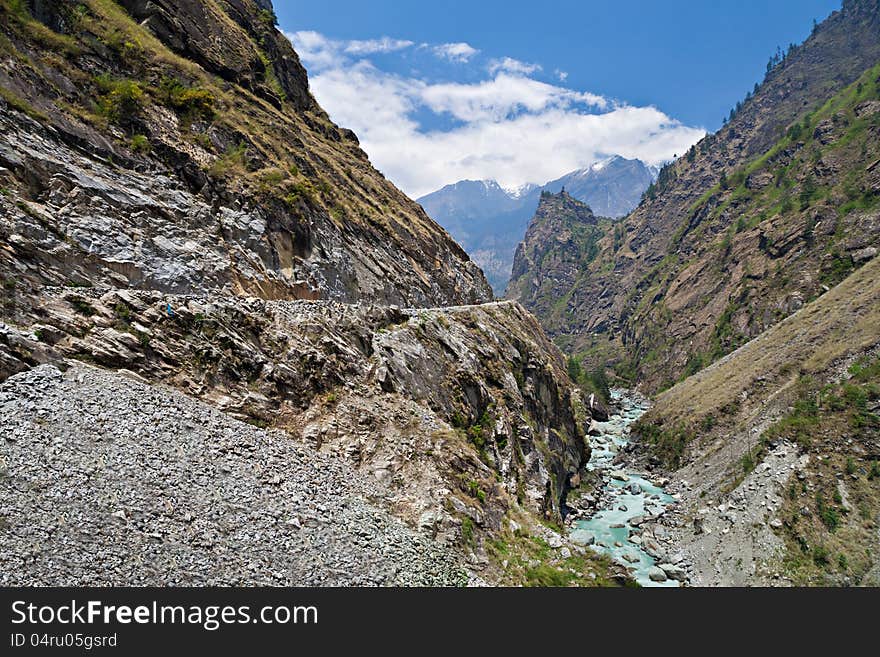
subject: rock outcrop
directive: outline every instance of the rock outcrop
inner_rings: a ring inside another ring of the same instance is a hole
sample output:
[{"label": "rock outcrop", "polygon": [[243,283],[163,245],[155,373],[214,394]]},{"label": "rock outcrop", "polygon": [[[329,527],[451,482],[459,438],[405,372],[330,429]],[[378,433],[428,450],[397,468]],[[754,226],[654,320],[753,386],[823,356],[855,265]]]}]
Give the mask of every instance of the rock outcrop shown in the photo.
[{"label": "rock outcrop", "polygon": [[578,299],[571,296],[573,290],[598,253],[598,242],[609,229],[613,222],[596,217],[588,206],[563,190],[556,194],[546,192],[542,193],[539,205],[526,233],[515,254],[511,278],[506,294],[508,298],[515,299],[537,315],[551,335],[560,335],[573,321],[570,308]]},{"label": "rock outcrop", "polygon": [[[5,465],[0,545],[5,582],[59,584],[446,584],[461,583],[462,566],[489,583],[540,583],[530,564],[548,535],[560,551],[547,561],[565,582],[608,583],[608,565],[563,540],[549,525],[560,521],[566,495],[589,457],[584,434],[590,419],[557,351],[532,316],[515,303],[493,303],[485,277],[445,232],[371,166],[352,132],[334,126],[309,93],[306,75],[265,0],[154,2],[0,2],[0,351],[0,376]],[[105,567],[92,570],[79,558],[53,568],[61,544],[100,545]],[[35,450],[45,455],[34,468],[25,455]]]},{"label": "rock outcrop", "polygon": [[21,292],[46,284],[99,285],[190,292],[246,293],[267,298],[314,298],[422,305],[474,303],[491,299],[491,291],[480,271],[451,238],[369,164],[354,135],[333,125],[309,93],[305,72],[291,46],[256,2],[241,0],[220,6],[210,2],[125,2],[130,15],[114,3],[84,3],[76,13],[66,2],[41,2],[33,17],[18,3],[4,3],[0,112],[3,140],[0,144],[0,237],[6,247],[0,255],[0,277]]},{"label": "rock outcrop", "polygon": [[[601,360],[610,358],[624,377],[642,382],[650,391],[662,388],[736,348],[833,286],[860,264],[865,249],[875,248],[878,234],[878,115],[871,112],[878,95],[876,64],[880,61],[880,11],[875,0],[848,0],[785,58],[771,66],[764,82],[753,91],[726,125],[663,169],[637,209],[598,240],[598,252],[568,289],[556,294],[565,312],[537,313],[543,324],[566,350]],[[544,270],[544,278],[566,280],[566,275]]]}]

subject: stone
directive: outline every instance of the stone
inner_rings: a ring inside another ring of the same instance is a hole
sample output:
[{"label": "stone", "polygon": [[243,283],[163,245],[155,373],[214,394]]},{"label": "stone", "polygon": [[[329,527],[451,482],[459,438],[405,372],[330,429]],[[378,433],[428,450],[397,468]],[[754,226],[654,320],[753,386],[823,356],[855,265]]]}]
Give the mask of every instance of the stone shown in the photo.
[{"label": "stone", "polygon": [[622,471],[618,470],[610,470],[609,475],[612,479],[624,482],[628,481],[629,477]]},{"label": "stone", "polygon": [[569,535],[569,539],[575,544],[585,546],[593,545],[595,542],[595,536],[586,530],[578,529],[573,532]]},{"label": "stone", "polygon": [[548,532],[544,538],[551,549],[558,549],[563,547],[564,543],[562,537],[558,533],[554,532]]},{"label": "stone", "polygon": [[669,579],[673,579],[680,582],[683,582],[687,580],[687,574],[685,570],[678,565],[667,563],[658,564],[658,568],[664,572]]},{"label": "stone", "polygon": [[667,581],[668,577],[666,573],[661,568],[654,566],[649,569],[647,574],[650,580],[655,582],[660,583]]},{"label": "stone", "polygon": [[779,529],[783,527],[783,522],[782,520],[778,518],[774,518],[769,523],[771,527],[775,529]]},{"label": "stone", "polygon": [[877,254],[878,251],[876,247],[868,247],[851,252],[853,262],[857,263],[873,259]]}]

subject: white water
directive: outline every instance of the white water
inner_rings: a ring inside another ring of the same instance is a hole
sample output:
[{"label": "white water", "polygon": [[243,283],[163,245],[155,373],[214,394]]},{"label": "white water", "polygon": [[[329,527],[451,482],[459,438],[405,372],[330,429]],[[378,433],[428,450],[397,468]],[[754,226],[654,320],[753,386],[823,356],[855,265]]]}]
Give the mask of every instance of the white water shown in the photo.
[{"label": "white water", "polygon": [[[648,575],[649,570],[656,565],[656,559],[641,546],[630,540],[640,531],[630,523],[634,518],[658,515],[675,500],[661,488],[646,480],[640,473],[626,471],[627,481],[621,481],[611,478],[610,473],[616,469],[612,462],[619,450],[628,444],[631,424],[647,411],[648,405],[646,401],[621,390],[613,390],[612,401],[621,409],[618,414],[611,415],[608,422],[595,423],[603,434],[597,437],[590,437],[592,453],[587,468],[600,472],[604,480],[604,489],[599,509],[591,518],[575,520],[573,534],[583,538],[591,536],[596,540],[591,549],[608,555],[617,562],[627,567],[636,581],[643,586],[677,587],[680,583],[671,579],[661,582],[653,582]],[[635,483],[640,491],[634,494],[630,489]]]}]

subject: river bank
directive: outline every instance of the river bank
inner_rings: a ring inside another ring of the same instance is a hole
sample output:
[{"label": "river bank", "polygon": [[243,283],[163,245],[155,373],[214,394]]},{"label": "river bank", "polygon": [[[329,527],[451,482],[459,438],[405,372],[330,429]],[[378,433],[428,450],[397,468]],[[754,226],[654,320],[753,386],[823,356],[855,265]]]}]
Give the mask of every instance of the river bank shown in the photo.
[{"label": "river bank", "polygon": [[586,469],[599,477],[598,496],[586,495],[578,499],[569,518],[571,540],[608,556],[625,567],[634,579],[642,586],[676,587],[689,582],[689,568],[681,551],[676,548],[666,524],[675,516],[678,497],[664,488],[670,483],[664,478],[653,479],[636,468],[629,457],[630,426],[650,408],[650,402],[636,392],[613,389],[611,402],[614,409],[606,422],[592,422],[590,429],[591,457]]}]

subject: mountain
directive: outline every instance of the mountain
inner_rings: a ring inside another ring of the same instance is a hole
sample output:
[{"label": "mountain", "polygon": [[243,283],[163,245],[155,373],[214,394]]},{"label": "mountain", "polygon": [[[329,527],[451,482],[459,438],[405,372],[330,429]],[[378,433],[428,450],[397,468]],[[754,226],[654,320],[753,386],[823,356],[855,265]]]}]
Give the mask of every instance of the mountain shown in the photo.
[{"label": "mountain", "polygon": [[428,214],[446,228],[484,271],[496,294],[503,294],[510,276],[514,253],[538,204],[541,191],[559,192],[563,187],[574,197],[586,203],[600,216],[613,217],[623,216],[637,205],[642,194],[654,180],[655,172],[641,161],[615,156],[584,169],[574,171],[543,186],[529,184],[514,190],[505,190],[494,181],[463,181],[450,185],[418,199]]},{"label": "mountain", "polygon": [[876,585],[880,579],[880,487],[880,260],[876,257],[880,248],[880,4],[874,0],[847,0],[802,44],[771,60],[765,80],[735,109],[726,125],[662,170],[638,207],[618,223],[595,225],[581,235],[564,229],[575,222],[570,201],[560,196],[539,209],[518,252],[508,294],[533,310],[556,342],[572,355],[570,372],[607,368],[654,396],[654,407],[632,426],[637,458],[630,466],[666,477],[680,502],[660,535],[691,568],[691,582],[698,585]]},{"label": "mountain", "polygon": [[[18,231],[18,249],[34,255],[26,270],[12,271],[8,256],[0,260],[0,274],[17,276],[21,284],[137,285],[177,292],[220,290],[281,298],[324,298],[418,305],[477,302],[492,297],[484,278],[453,239],[372,167],[353,133],[334,126],[309,93],[306,73],[287,39],[275,29],[270,12],[250,0],[215,2],[128,1],[78,9],[66,2],[3,3],[10,26],[1,47],[6,58],[20,59],[0,72],[5,105],[22,111],[28,119],[4,116],[1,166],[16,175],[27,169],[33,183],[29,196],[10,209],[27,228]],[[58,235],[47,226],[47,213],[65,217]],[[98,34],[96,44],[84,43],[80,36],[90,30]],[[88,57],[100,57],[102,66],[89,68]],[[49,193],[60,214],[46,208]],[[43,53],[62,53],[57,63]]]},{"label": "mountain", "polygon": [[585,433],[598,406],[586,403],[567,375],[564,359],[529,313],[513,302],[491,302],[491,291],[481,272],[446,232],[372,167],[353,133],[335,126],[309,93],[308,77],[265,0],[0,1],[0,434],[0,497],[0,584],[323,585],[611,583],[630,579],[624,570],[570,542],[560,529],[569,491],[595,492],[596,482],[583,477],[590,452]]},{"label": "mountain", "polygon": [[552,327],[555,314],[567,304],[566,295],[576,282],[597,250],[597,243],[611,221],[595,217],[590,207],[564,190],[554,194],[546,190],[541,193],[538,207],[526,233],[515,254],[510,284],[506,295],[529,308]]},{"label": "mountain", "polygon": [[869,258],[877,238],[877,87],[875,66],[880,59],[880,12],[875,1],[851,0],[825,20],[801,46],[793,47],[782,61],[772,62],[767,76],[724,127],[662,170],[638,207],[597,241],[599,247],[570,289],[560,296],[566,303],[549,317],[538,315],[555,340],[569,352],[589,356],[593,365],[614,362],[619,373],[655,391],[719,358],[820,295]]},{"label": "mountain", "polygon": [[644,192],[656,178],[657,170],[636,159],[628,159],[617,156],[593,164],[590,168],[577,170],[546,184],[542,189],[556,193],[564,188],[571,196],[589,205],[592,211],[599,216],[614,218],[619,218],[627,214],[637,206]]}]

